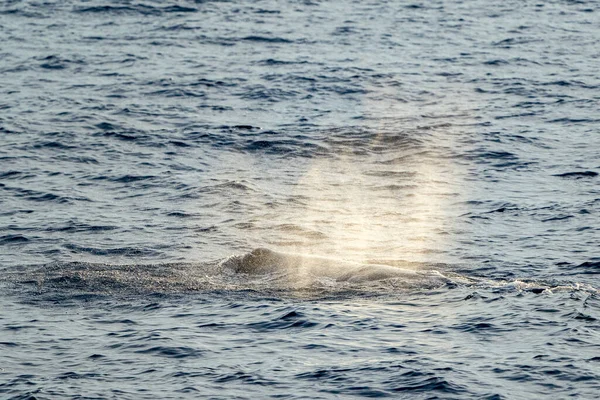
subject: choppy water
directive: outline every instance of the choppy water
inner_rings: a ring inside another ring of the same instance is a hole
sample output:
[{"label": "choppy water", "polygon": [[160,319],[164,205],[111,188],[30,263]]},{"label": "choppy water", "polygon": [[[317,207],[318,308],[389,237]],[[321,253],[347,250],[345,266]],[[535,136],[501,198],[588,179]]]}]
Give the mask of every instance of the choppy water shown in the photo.
[{"label": "choppy water", "polygon": [[600,123],[600,9],[598,1],[433,1],[429,2],[273,1],[30,1],[10,0],[0,3],[0,395],[4,398],[341,398],[349,396],[462,399],[597,398],[600,394]]}]

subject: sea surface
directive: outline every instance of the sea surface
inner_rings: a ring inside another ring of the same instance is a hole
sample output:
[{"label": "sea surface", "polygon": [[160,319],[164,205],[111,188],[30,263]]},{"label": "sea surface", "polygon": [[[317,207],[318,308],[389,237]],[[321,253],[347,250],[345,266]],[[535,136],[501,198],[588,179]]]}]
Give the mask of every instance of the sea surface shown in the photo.
[{"label": "sea surface", "polygon": [[596,0],[273,1],[146,0],[3,0],[0,4],[0,398],[11,399],[321,399],[375,397],[406,399],[598,399],[600,392],[600,3]]}]

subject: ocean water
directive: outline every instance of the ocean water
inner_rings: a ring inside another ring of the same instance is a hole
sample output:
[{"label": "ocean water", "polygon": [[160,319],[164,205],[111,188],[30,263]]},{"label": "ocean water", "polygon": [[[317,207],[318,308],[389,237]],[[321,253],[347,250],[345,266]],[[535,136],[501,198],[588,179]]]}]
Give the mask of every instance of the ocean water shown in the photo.
[{"label": "ocean water", "polygon": [[421,399],[464,399],[599,398],[600,392],[600,5],[597,0],[515,1],[453,0],[409,1],[5,0],[0,5],[0,397],[9,399],[106,398],[320,399],[362,397]]}]

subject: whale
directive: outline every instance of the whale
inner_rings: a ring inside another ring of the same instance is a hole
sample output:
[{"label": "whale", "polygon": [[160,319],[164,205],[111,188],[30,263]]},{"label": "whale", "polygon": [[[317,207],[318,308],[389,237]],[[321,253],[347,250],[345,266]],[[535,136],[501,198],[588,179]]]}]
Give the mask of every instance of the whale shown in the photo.
[{"label": "whale", "polygon": [[361,263],[308,255],[304,255],[281,253],[265,248],[257,248],[248,253],[238,256],[233,256],[223,261],[222,267],[239,274],[244,274],[250,276],[261,276],[280,273],[287,274],[291,279],[314,278],[320,278],[333,280],[337,282],[343,282],[356,283],[394,279],[413,283],[426,281],[434,285],[448,284],[451,280],[435,270],[424,270],[408,269],[382,264]]},{"label": "whale", "polygon": [[[362,263],[312,255],[283,253],[264,248],[257,248],[246,253],[211,261],[146,264],[110,264],[79,261],[53,263],[5,269],[3,273],[4,280],[0,283],[0,290],[14,290],[19,293],[33,292],[39,295],[47,294],[49,299],[55,299],[57,293],[67,296],[73,294],[86,296],[91,294],[106,295],[140,295],[152,293],[189,293],[205,291],[252,291],[258,293],[290,293],[319,296],[325,293],[353,292],[394,293],[398,290],[431,290],[462,287],[528,292],[536,294],[578,290],[598,294],[598,289],[586,284],[548,282],[524,279],[498,280],[481,277],[461,275],[453,271],[451,265],[405,262],[392,265],[373,263]],[[29,289],[22,292],[23,284]]]}]

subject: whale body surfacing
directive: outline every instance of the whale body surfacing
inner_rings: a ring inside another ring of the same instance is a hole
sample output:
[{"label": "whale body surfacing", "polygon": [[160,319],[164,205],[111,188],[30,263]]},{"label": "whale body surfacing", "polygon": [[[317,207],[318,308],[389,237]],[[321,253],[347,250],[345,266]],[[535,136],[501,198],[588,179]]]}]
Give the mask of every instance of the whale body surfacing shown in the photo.
[{"label": "whale body surfacing", "polygon": [[314,279],[329,279],[338,282],[344,282],[355,283],[379,281],[393,279],[405,282],[411,286],[417,284],[425,286],[439,286],[451,281],[437,271],[427,270],[422,271],[418,270],[405,269],[388,265],[378,264],[363,264],[320,257],[281,253],[264,248],[258,248],[246,254],[239,256],[233,256],[223,261],[222,266],[238,274],[244,274],[252,276],[261,276],[280,273],[285,274],[291,279],[301,280]]}]

